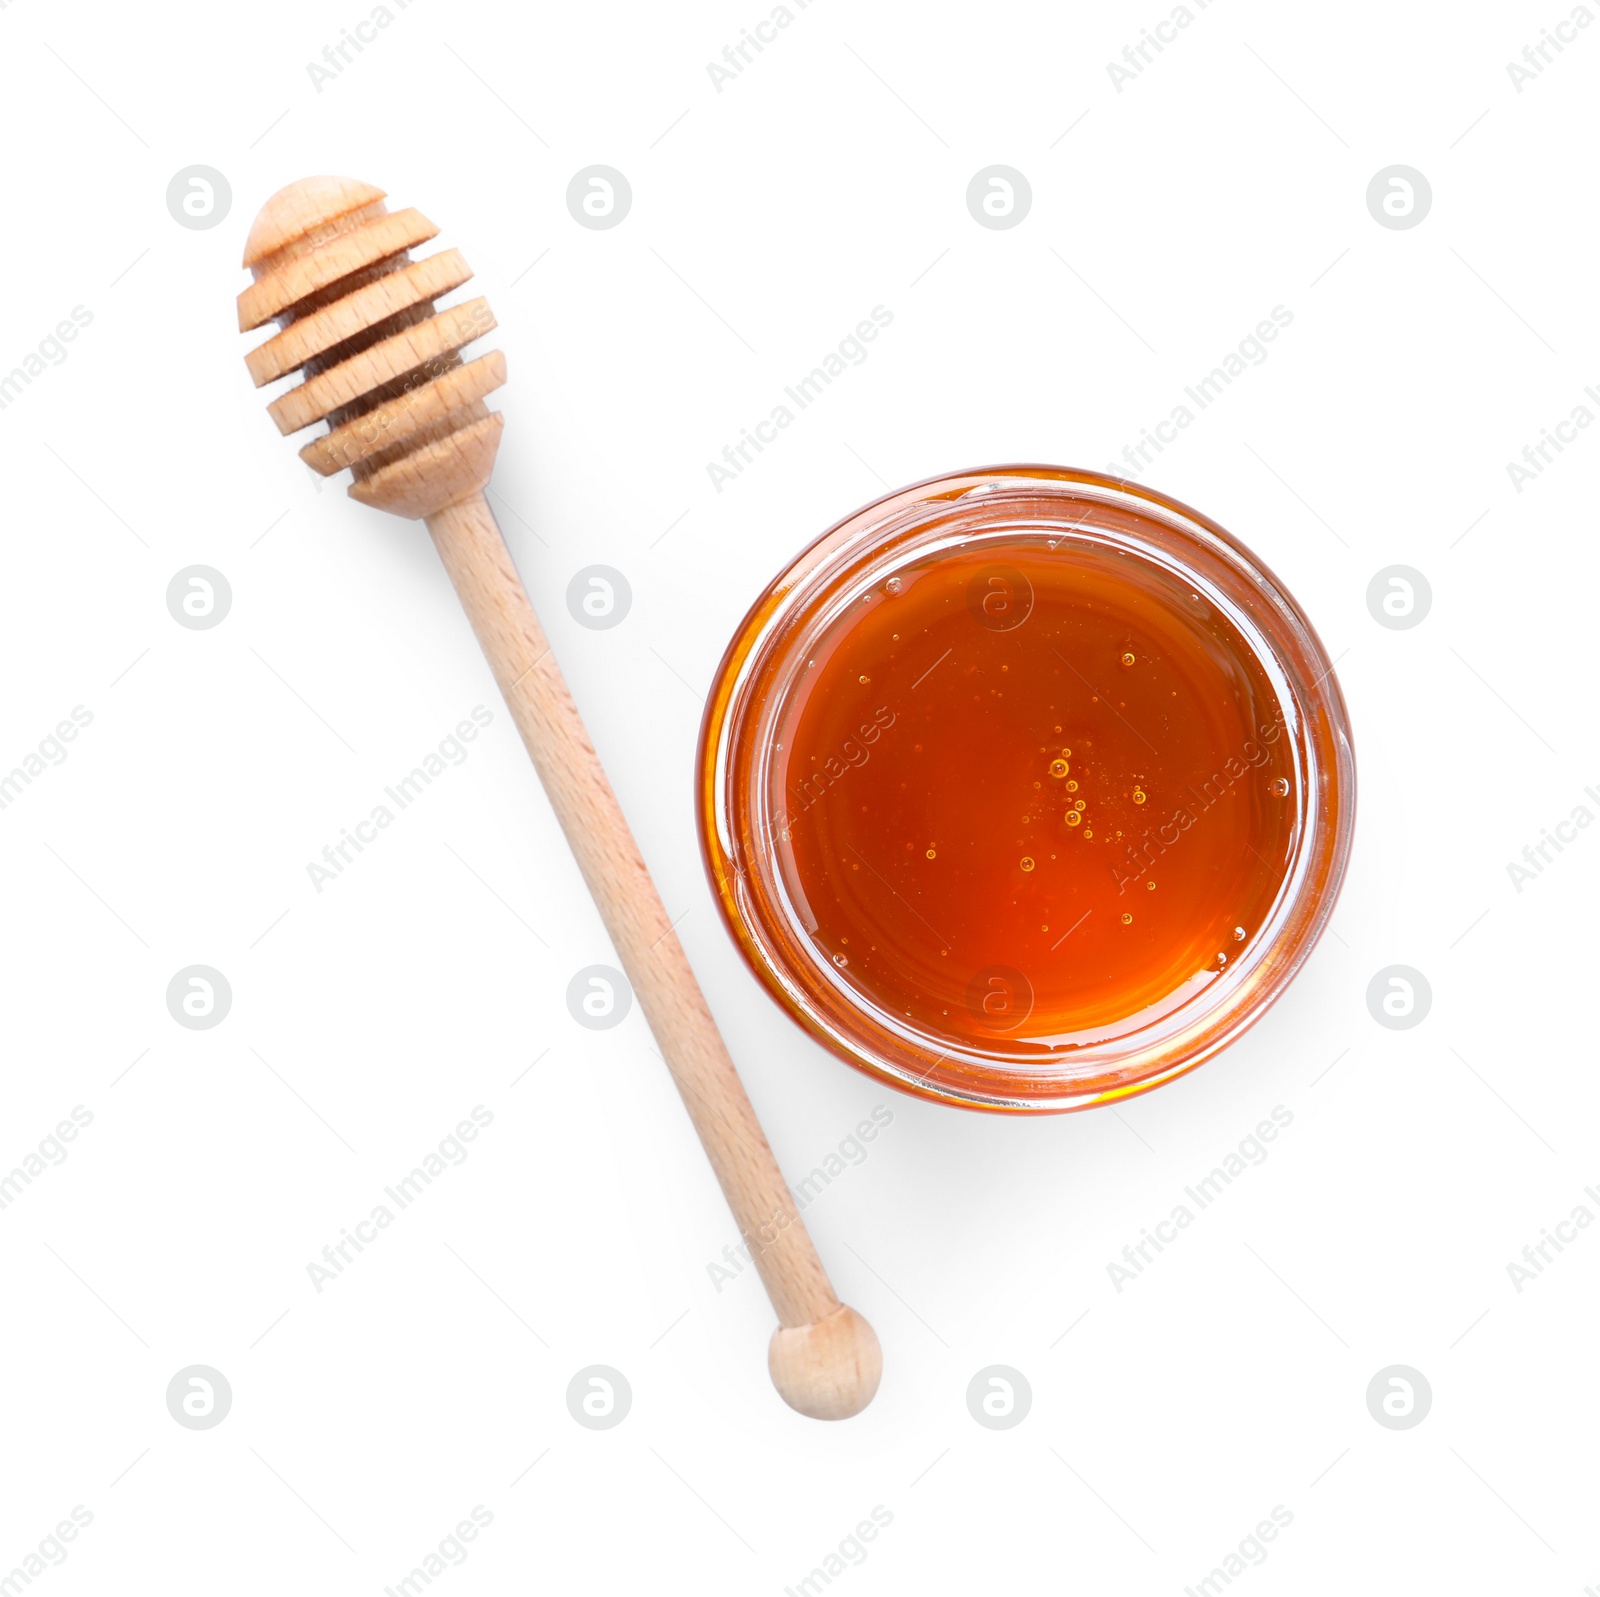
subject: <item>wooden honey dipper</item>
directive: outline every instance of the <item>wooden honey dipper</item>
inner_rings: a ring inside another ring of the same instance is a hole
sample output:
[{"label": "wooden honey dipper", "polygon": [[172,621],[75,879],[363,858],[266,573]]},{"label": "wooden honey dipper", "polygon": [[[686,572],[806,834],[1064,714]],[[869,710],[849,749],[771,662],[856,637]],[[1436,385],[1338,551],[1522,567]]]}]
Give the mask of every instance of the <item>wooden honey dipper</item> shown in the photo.
[{"label": "wooden honey dipper", "polygon": [[464,362],[458,351],[496,326],[484,298],[436,312],[434,303],[473,275],[456,249],[413,261],[408,252],[439,232],[418,210],[386,211],[384,191],[354,180],[319,176],[286,187],[271,198],[252,224],[243,259],[255,278],[237,299],[241,332],[276,320],[281,330],[245,357],[257,387],[303,369],[306,378],[269,404],[269,412],[285,435],[326,419],[330,429],[300,451],[321,475],[352,469],[351,497],[403,517],[425,520],[637,995],[780,1320],[769,1347],[769,1372],[784,1401],[803,1414],[822,1419],[848,1418],[868,1405],[880,1382],[881,1350],[870,1324],[836,1297],[568,691],[483,492],[493,468],[503,423],[484,398],[505,382],[505,358],[497,352]]}]

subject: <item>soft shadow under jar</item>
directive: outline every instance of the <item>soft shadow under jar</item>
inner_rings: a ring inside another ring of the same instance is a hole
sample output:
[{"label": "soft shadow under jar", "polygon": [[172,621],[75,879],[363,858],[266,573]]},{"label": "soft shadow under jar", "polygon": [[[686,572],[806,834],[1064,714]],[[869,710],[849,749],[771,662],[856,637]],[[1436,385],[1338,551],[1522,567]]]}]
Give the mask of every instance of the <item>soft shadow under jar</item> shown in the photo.
[{"label": "soft shadow under jar", "polygon": [[791,1017],[851,1064],[910,1093],[968,1107],[1010,1111],[1076,1110],[1152,1088],[1203,1062],[1260,1017],[1308,956],[1332,910],[1348,857],[1354,816],[1354,770],[1347,717],[1330,662],[1307,619],[1274,576],[1222,528],[1177,502],[1118,479],[1058,468],[1010,467],[955,474],[888,495],[831,529],[774,582],[744,620],[723,661],[702,728],[696,801],[702,848],[722,913],[746,961]]}]

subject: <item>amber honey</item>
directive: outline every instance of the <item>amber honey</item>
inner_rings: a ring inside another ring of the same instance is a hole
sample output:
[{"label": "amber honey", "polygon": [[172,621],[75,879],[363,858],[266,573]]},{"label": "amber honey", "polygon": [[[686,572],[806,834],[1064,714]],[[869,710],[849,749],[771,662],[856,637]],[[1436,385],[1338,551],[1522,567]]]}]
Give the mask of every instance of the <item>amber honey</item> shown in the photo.
[{"label": "amber honey", "polygon": [[926,1095],[988,1107],[1078,1107],[1167,1079],[1233,1037],[1286,983],[1326,919],[1348,847],[1353,782],[1342,702],[1314,633],[1272,577],[1224,533],[1180,506],[1112,479],[1035,469],[946,479],[869,507],[818,543],[751,613],[727,660],[708,714],[702,759],[702,837],[720,901],[742,951],[789,1012],[848,1060]]},{"label": "amber honey", "polygon": [[1212,981],[1259,931],[1284,880],[1296,813],[1277,697],[1226,621],[1181,583],[1133,559],[1050,547],[1046,537],[1021,537],[931,557],[884,580],[813,652],[780,734],[782,868],[794,903],[832,964],[870,1001],[935,1036],[1054,1049],[1103,1035]]}]

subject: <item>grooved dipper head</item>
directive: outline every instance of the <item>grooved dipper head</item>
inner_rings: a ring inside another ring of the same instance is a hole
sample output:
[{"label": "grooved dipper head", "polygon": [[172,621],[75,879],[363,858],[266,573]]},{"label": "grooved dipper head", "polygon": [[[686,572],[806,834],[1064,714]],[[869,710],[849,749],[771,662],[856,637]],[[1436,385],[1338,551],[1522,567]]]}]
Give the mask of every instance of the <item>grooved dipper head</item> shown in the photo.
[{"label": "grooved dipper head", "polygon": [[241,332],[275,321],[280,330],[245,358],[257,387],[302,371],[305,379],[268,404],[269,413],[285,435],[326,420],[329,430],[301,448],[301,457],[321,475],[352,469],[351,497],[405,517],[425,517],[482,489],[491,473],[504,419],[484,402],[505,380],[505,359],[497,352],[463,362],[459,351],[497,325],[485,299],[477,298],[437,312],[434,302],[471,279],[471,270],[456,249],[413,261],[410,250],[436,236],[438,229],[417,210],[388,211],[383,190],[345,177],[311,177],[281,190],[266,203],[251,228],[243,257],[255,280],[238,297]]}]

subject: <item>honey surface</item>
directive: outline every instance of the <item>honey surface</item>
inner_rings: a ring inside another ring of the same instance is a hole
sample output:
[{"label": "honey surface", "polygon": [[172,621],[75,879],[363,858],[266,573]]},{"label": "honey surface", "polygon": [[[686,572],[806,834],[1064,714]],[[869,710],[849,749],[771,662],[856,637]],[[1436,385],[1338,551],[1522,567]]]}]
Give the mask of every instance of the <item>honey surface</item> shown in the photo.
[{"label": "honey surface", "polygon": [[1231,623],[1178,577],[1142,560],[1019,535],[908,566],[856,603],[813,651],[782,723],[771,783],[785,888],[822,958],[872,1006],[931,1038],[1031,1055],[1120,1035],[1184,1002],[1236,961],[1262,926],[1282,882],[1295,828],[1293,745],[1269,681]]}]

